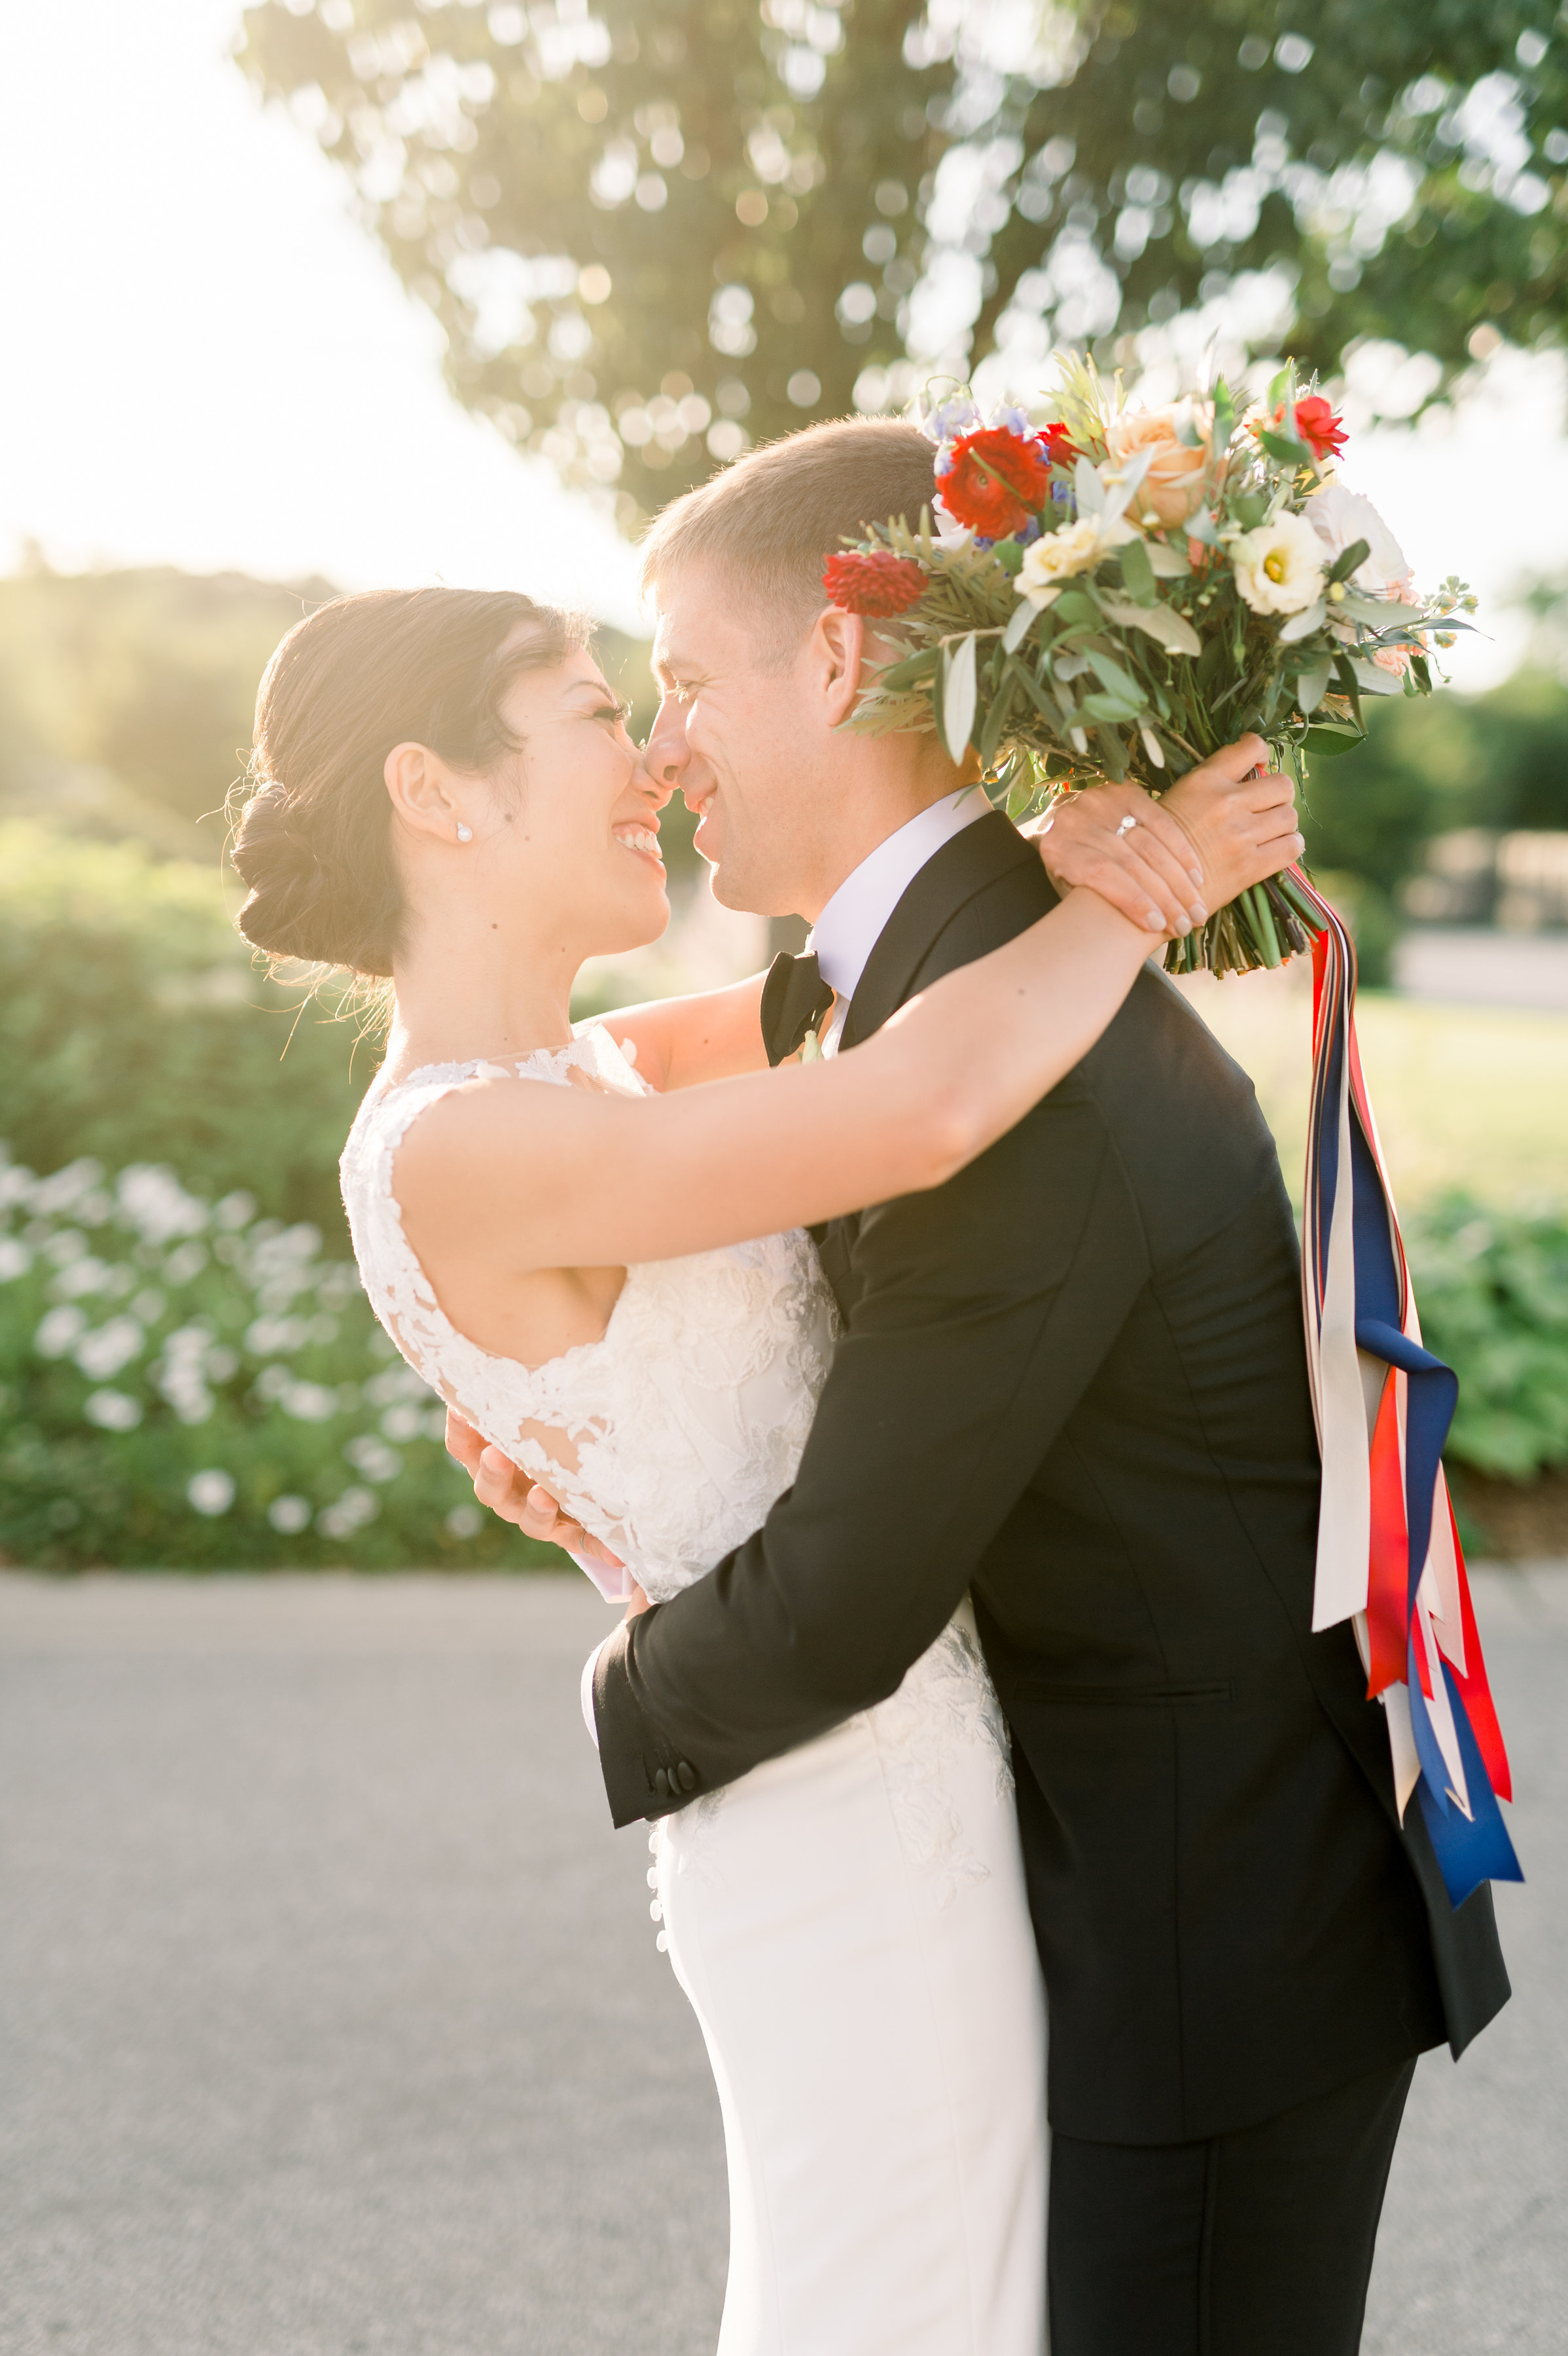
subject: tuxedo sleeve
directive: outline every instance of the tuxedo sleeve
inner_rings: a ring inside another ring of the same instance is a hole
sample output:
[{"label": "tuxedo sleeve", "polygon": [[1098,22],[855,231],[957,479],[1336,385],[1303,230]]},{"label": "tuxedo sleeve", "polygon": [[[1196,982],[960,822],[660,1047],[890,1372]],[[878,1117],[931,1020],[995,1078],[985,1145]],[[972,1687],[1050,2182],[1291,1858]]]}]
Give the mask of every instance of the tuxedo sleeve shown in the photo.
[{"label": "tuxedo sleeve", "polygon": [[1113,1342],[1150,1270],[1143,1227],[1112,1138],[1080,1068],[1004,1138],[942,1188],[897,1199],[863,1214],[853,1252],[854,1304],[795,1480],[758,1531],[700,1581],[617,1631],[600,1650],[593,1684],[601,1765],[616,1824],[660,1815],[884,1699],[950,1618],[977,1564]]}]

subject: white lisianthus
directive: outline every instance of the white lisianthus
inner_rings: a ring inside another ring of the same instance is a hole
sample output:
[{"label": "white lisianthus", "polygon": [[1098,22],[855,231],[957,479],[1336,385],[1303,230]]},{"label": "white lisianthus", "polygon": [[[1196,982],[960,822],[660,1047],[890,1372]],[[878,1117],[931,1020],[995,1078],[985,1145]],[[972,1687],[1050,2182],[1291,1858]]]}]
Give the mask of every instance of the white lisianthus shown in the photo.
[{"label": "white lisianthus", "polygon": [[1040,610],[1054,601],[1066,581],[1092,570],[1110,551],[1138,537],[1134,528],[1121,516],[1086,514],[1037,540],[1026,550],[1014,590]]},{"label": "white lisianthus", "polygon": [[1370,500],[1334,481],[1312,495],[1302,510],[1331,562],[1358,540],[1369,543],[1369,555],[1350,577],[1353,585],[1367,594],[1384,596],[1408,602],[1412,583],[1411,567],[1393,534]]},{"label": "white lisianthus", "polygon": [[1301,516],[1283,511],[1273,521],[1229,541],[1228,547],[1240,594],[1253,612],[1288,616],[1308,608],[1324,594],[1326,561],[1323,542],[1311,525]]}]

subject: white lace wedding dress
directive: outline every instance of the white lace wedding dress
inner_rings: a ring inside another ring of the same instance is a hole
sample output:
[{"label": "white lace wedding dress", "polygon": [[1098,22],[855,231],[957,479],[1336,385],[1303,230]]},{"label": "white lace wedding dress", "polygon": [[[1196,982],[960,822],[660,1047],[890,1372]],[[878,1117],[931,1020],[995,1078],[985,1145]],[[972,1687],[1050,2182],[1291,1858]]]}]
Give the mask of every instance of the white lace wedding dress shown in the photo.
[{"label": "white lace wedding dress", "polygon": [[[652,1834],[652,1914],[702,2026],[720,2094],[728,2163],[732,2250],[719,2356],[1038,2356],[1044,2345],[1046,2167],[1044,2010],[1012,1804],[1004,1731],[967,1612],[961,1612],[889,1699],[665,1820]],[[752,1532],[794,1476],[832,1351],[834,1310],[808,1238],[799,1232],[629,1269],[604,1336],[533,1370],[484,1352],[448,1324],[404,1235],[393,1190],[395,1152],[411,1122],[446,1091],[477,1076],[645,1093],[615,1042],[590,1025],[568,1046],[509,1064],[442,1065],[369,1091],[342,1157],[343,1190],[360,1270],[376,1314],[423,1378],[611,1544],[654,1601],[667,1600]]]}]

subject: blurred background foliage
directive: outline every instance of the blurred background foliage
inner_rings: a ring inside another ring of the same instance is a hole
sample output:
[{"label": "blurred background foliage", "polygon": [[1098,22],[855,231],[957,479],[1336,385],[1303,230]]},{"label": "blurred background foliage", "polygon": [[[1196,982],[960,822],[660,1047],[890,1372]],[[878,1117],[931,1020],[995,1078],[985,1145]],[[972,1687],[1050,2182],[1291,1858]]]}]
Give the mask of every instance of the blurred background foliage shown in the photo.
[{"label": "blurred background foliage", "polygon": [[245,11],[241,62],[346,171],[367,225],[446,332],[452,389],[574,482],[603,488],[628,524],[746,445],[818,417],[898,405],[933,370],[968,375],[993,352],[1036,360],[1056,342],[1090,342],[1114,359],[1139,328],[1197,320],[1229,305],[1246,341],[1331,373],[1359,342],[1380,355],[1371,387],[1393,414],[1409,415],[1505,335],[1526,347],[1561,340],[1568,266],[1568,83],[1550,0],[1101,0],[1015,9],[924,0],[559,0],[481,7],[385,0],[264,0]]},{"label": "blurred background foliage", "polygon": [[1363,980],[1374,988],[1389,981],[1392,951],[1405,923],[1400,892],[1419,871],[1434,838],[1460,830],[1568,830],[1568,685],[1554,669],[1525,668],[1486,694],[1466,697],[1444,691],[1429,699],[1388,699],[1369,709],[1369,741],[1348,756],[1315,761],[1303,800],[1308,860],[1353,916]]},{"label": "blurred background foliage", "polygon": [[0,829],[0,1132],[16,1159],[46,1174],[86,1153],[113,1170],[126,1163],[174,1162],[187,1185],[214,1196],[244,1186],[268,1216],[309,1221],[342,1239],[335,1164],[354,1110],[380,1055],[372,1040],[354,1051],[360,1024],[351,1012],[263,977],[230,923],[217,865],[156,858],[142,843],[80,841],[17,819]]}]

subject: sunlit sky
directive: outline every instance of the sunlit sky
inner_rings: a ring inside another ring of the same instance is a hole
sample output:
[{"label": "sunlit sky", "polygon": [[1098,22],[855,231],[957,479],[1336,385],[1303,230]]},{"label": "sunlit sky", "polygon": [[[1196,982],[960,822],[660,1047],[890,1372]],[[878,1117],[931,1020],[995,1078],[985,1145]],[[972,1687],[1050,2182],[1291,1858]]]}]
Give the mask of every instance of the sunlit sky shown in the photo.
[{"label": "sunlit sky", "polygon": [[[0,51],[10,103],[0,156],[0,218],[7,223],[7,352],[0,375],[0,566],[32,538],[60,568],[170,562],[198,572],[233,567],[274,579],[317,572],[348,588],[441,580],[544,593],[637,627],[632,556],[608,522],[456,405],[440,380],[440,333],[350,217],[336,171],[279,112],[261,110],[228,54],[237,0],[49,0],[48,6],[8,10]],[[1459,570],[1491,605],[1496,636],[1457,655],[1458,683],[1482,686],[1517,659],[1520,633],[1498,609],[1521,574],[1561,571],[1568,555],[1568,464],[1560,367],[1503,352],[1464,412],[1443,430],[1362,436],[1347,477],[1378,499],[1423,583]]]}]

